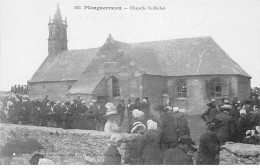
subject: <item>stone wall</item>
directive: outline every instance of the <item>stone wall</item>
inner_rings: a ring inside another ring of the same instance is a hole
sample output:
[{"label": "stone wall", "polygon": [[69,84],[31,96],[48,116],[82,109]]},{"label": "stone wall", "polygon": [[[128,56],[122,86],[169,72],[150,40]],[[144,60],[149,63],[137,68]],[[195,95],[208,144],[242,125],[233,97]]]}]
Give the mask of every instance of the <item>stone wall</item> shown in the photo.
[{"label": "stone wall", "polygon": [[[173,77],[169,78],[168,83],[168,91],[171,98],[171,104],[178,107],[187,109],[187,113],[192,115],[196,115],[200,114],[208,108],[206,106],[210,99],[215,98],[219,104],[222,98],[228,98],[231,102],[236,96],[240,100],[244,99],[249,97],[250,91],[250,78],[241,76],[227,75],[206,75],[204,76],[193,76]],[[207,90],[206,82],[210,82],[209,81],[216,78],[219,79],[221,83],[222,87],[222,92],[224,96],[220,97],[211,97]],[[186,81],[187,85],[187,98],[177,98],[177,82],[182,79]]]},{"label": "stone wall", "polygon": [[223,146],[223,148],[220,153],[220,164],[225,165],[260,165],[260,145],[256,145],[237,143],[233,143],[235,144],[227,144]]},{"label": "stone wall", "polygon": [[75,82],[76,81],[62,81],[60,82],[45,82],[29,83],[29,97],[32,98],[38,97],[41,101],[45,96],[46,95],[48,95],[49,99],[49,100],[56,101],[63,101],[72,100],[73,98],[68,97],[66,93],[72,86]]},{"label": "stone wall", "polygon": [[[1,146],[10,140],[16,138],[22,137],[26,137],[35,139],[43,145],[43,147],[47,150],[40,152],[45,155],[45,157],[50,159],[55,162],[55,164],[63,165],[64,164],[91,164],[88,162],[86,162],[83,156],[85,155],[93,159],[92,164],[102,164],[103,160],[103,154],[105,151],[108,144],[108,140],[112,134],[103,132],[88,130],[79,130],[75,129],[71,130],[66,130],[59,128],[53,128],[30,126],[19,125],[5,124],[0,124],[0,144]],[[128,147],[131,142],[137,135],[123,133],[119,133],[123,136],[123,142],[119,149],[122,156],[122,164],[128,159],[129,149]],[[19,157],[15,157],[10,164],[30,164],[28,162],[33,154],[26,154]]]},{"label": "stone wall", "polygon": [[251,86],[250,82],[250,78],[245,77],[241,76],[239,76],[238,78],[237,76],[237,81],[238,81],[237,83],[238,87],[237,91],[238,90],[237,96],[239,100],[243,99],[244,98],[248,98],[250,95],[251,87],[249,86]]}]

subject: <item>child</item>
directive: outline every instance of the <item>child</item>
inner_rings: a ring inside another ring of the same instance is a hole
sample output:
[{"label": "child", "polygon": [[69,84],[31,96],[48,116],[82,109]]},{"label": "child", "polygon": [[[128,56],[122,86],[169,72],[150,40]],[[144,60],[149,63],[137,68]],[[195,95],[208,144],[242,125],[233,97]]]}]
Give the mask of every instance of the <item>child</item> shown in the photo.
[{"label": "child", "polygon": [[113,134],[110,139],[110,144],[106,150],[104,154],[104,160],[103,165],[120,165],[121,163],[121,156],[117,148],[118,147],[120,147],[122,142],[122,137],[118,134]]}]

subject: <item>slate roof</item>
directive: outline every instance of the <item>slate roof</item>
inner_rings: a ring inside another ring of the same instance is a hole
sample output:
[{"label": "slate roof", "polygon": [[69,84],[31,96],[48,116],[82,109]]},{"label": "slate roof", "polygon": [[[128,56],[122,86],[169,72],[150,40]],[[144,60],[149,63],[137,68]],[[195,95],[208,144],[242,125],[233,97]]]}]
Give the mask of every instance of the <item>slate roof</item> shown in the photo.
[{"label": "slate roof", "polygon": [[[241,67],[226,54],[215,42],[211,37],[198,37],[196,38],[185,38],[181,39],[160,41],[148,42],[137,43],[131,44],[134,48],[152,49],[155,56],[151,57],[147,54],[142,54],[142,60],[145,60],[145,64],[151,65],[146,67],[141,60],[139,63],[140,67],[144,69],[147,74],[159,75],[172,76],[197,75],[217,75],[221,74],[238,75],[242,75],[250,78],[250,75],[244,71]],[[150,61],[158,62],[156,66]],[[159,67],[158,71],[152,67]],[[135,59],[138,60],[138,58]]]},{"label": "slate roof", "polygon": [[[100,82],[108,69],[112,71],[116,69],[119,66],[127,71],[131,69],[137,69],[147,74],[155,75],[170,76],[203,75],[240,75],[248,77],[252,77],[247,73],[218,46],[211,37],[206,37],[188,38],[169,40],[148,42],[134,43],[130,44],[117,41],[110,36],[102,47],[98,48],[79,50],[74,50],[64,51],[56,56],[48,56],[33,76],[29,82],[61,81],[72,80],[77,80],[77,81],[68,92],[73,94],[80,93],[90,94]],[[108,56],[102,55],[103,50],[106,52],[110,50],[114,52]],[[118,63],[113,64],[113,60]]]},{"label": "slate roof", "polygon": [[98,51],[98,48],[94,48],[92,49],[74,50],[64,51],[60,53],[56,56],[49,55],[28,82],[36,82],[57,81],[78,80],[81,74],[93,59]]},{"label": "slate roof", "polygon": [[[95,87],[88,81],[98,84],[105,74],[109,67],[112,71],[120,66],[125,66],[127,72],[131,69],[137,69],[147,74],[155,75],[170,76],[202,75],[242,75],[247,77],[251,77],[217,45],[211,37],[206,37],[190,38],[171,40],[149,42],[135,43],[129,44],[116,41],[110,36],[109,36],[105,44],[99,49],[99,53],[85,70],[77,82],[72,87],[68,92],[72,94],[78,93],[91,94]],[[112,53],[109,57],[109,54],[102,55],[102,50],[108,50]],[[114,64],[109,65],[105,62],[111,62],[115,61]],[[93,78],[95,75],[100,77]],[[91,86],[91,89],[86,87]],[[94,78],[97,81],[93,81]]]}]

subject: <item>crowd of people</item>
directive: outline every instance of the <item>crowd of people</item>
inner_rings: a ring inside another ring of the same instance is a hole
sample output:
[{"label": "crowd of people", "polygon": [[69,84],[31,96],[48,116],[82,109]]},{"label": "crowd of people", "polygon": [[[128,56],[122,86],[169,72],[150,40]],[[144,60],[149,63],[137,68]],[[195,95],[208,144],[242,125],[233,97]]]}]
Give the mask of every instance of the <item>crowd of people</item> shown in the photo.
[{"label": "crowd of people", "polygon": [[[255,145],[260,144],[260,113],[259,109],[260,97],[252,99],[244,100],[241,102],[235,99],[231,104],[228,100],[224,100],[220,105],[216,106],[216,102],[213,98],[208,105],[209,108],[200,116],[204,120],[207,128],[205,132],[200,137],[199,147],[195,146],[194,142],[190,136],[190,130],[188,125],[188,121],[185,116],[186,109],[179,109],[178,107],[164,106],[158,107],[157,111],[162,111],[159,123],[150,120],[149,113],[146,114],[136,107],[129,111],[132,115],[132,119],[128,131],[129,133],[140,134],[141,136],[135,138],[133,142],[130,146],[130,158],[127,163],[135,165],[144,164],[161,165],[192,165],[195,161],[197,165],[215,165],[219,164],[219,154],[221,149],[226,142],[236,143],[235,142],[255,144]],[[120,146],[121,139],[119,133],[111,137],[111,143],[105,154],[105,160],[104,164],[120,164],[120,157],[121,157],[116,149],[116,147]],[[112,111],[115,111],[115,107],[111,103],[106,105],[112,117],[107,119],[112,121],[106,124],[114,125],[117,118],[115,112],[113,115]],[[112,126],[108,132],[112,132],[116,133],[116,127]],[[193,153],[198,151],[197,157],[193,159]],[[116,155],[111,156],[111,152]],[[113,158],[117,155],[117,159]]]},{"label": "crowd of people", "polygon": [[97,123],[103,122],[102,121],[100,106],[100,102],[98,107],[97,102],[93,101],[87,106],[85,102],[79,97],[76,99],[62,103],[59,101],[54,102],[49,100],[47,95],[42,101],[37,97],[29,99],[28,95],[26,94],[11,93],[1,98],[1,122],[16,124],[27,125],[41,126],[61,128],[67,129],[78,128],[81,126],[73,124],[73,120],[77,120],[79,118],[83,118],[87,120],[88,124],[87,129],[96,129],[101,130],[101,128],[97,128],[95,127],[102,125]]},{"label": "crowd of people", "polygon": [[29,90],[28,85],[13,85],[15,86],[11,86],[11,93],[23,95],[26,94],[28,94]]},{"label": "crowd of people", "polygon": [[[106,115],[107,109],[105,105],[109,102],[103,100],[99,101],[93,100],[88,104],[83,101],[80,96],[72,101],[67,101],[63,103],[59,101],[50,101],[47,95],[41,100],[37,97],[29,99],[29,95],[22,93],[12,93],[5,95],[1,97],[0,104],[0,120],[2,123],[6,123],[26,125],[42,126],[69,129],[88,129],[93,130],[104,131],[104,127],[106,122],[110,115]],[[126,107],[124,100],[122,99],[115,109],[115,111],[119,116],[119,127],[121,127],[124,119],[124,113],[127,108],[128,113],[128,120],[130,125],[132,118],[132,114],[129,112],[134,108],[140,109],[143,111],[148,113],[149,106],[149,102],[141,102],[138,97],[135,101],[131,98],[128,102],[128,107]]]},{"label": "crowd of people", "polygon": [[[95,130],[116,133],[110,138],[111,142],[104,154],[104,164],[120,164],[121,157],[117,149],[122,142],[122,138],[119,133],[123,123],[125,110],[127,111],[128,125],[127,132],[133,134],[139,134],[142,136],[137,136],[130,145],[130,156],[126,163],[134,165],[145,164],[151,164],[156,165],[161,164],[168,165],[181,164],[188,165],[193,164],[196,159],[196,164],[206,165],[215,164],[219,164],[219,153],[222,146],[228,141],[255,144],[260,144],[260,113],[259,109],[260,97],[241,101],[234,99],[231,103],[225,99],[220,105],[216,105],[216,101],[213,98],[209,104],[207,104],[208,108],[200,117],[204,120],[207,128],[206,132],[201,135],[200,140],[199,147],[196,146],[190,135],[190,131],[187,118],[185,114],[187,110],[167,105],[163,106],[158,106],[155,110],[161,113],[159,121],[152,120],[149,98],[145,96],[141,101],[140,97],[135,99],[130,97],[126,106],[123,98],[116,107],[112,102],[92,100],[88,105],[79,97],[70,102],[65,103],[50,101],[47,95],[42,101],[36,97],[30,100],[27,94],[18,94],[12,93],[1,100],[1,120],[5,122],[16,124],[29,124],[37,126],[55,127],[67,129],[77,128],[72,123],[77,117],[82,118],[84,116],[88,118],[86,122]],[[197,158],[193,160],[193,153],[198,151]]]}]

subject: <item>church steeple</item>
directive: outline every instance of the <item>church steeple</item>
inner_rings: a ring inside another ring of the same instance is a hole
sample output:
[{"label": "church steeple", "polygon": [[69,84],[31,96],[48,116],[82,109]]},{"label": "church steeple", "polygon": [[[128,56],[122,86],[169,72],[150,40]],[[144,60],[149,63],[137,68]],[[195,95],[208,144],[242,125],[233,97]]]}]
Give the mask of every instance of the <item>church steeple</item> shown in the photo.
[{"label": "church steeple", "polygon": [[59,2],[57,5],[56,13],[55,13],[53,21],[58,23],[62,23],[62,18],[59,6]]},{"label": "church steeple", "polygon": [[56,55],[60,52],[64,50],[67,50],[67,19],[63,20],[62,19],[61,13],[60,11],[59,4],[57,4],[57,9],[54,15],[54,17],[51,21],[51,18],[49,18],[49,22],[48,27],[49,25],[49,30],[48,47],[49,55]]}]

